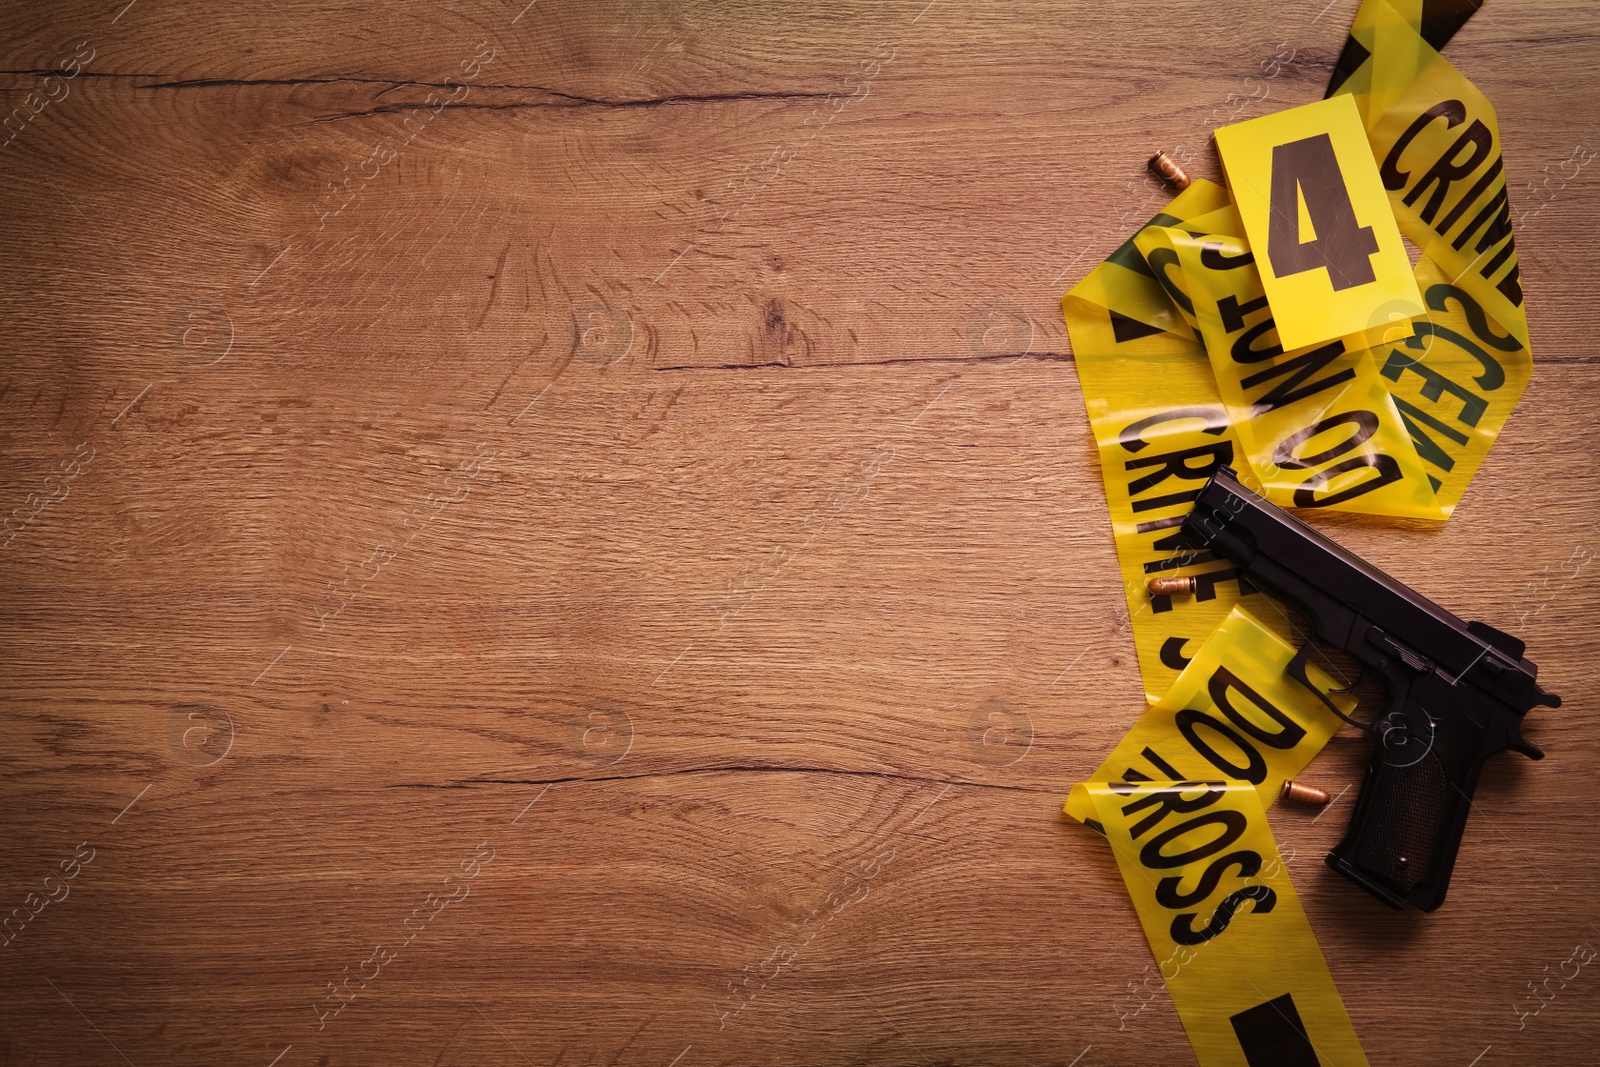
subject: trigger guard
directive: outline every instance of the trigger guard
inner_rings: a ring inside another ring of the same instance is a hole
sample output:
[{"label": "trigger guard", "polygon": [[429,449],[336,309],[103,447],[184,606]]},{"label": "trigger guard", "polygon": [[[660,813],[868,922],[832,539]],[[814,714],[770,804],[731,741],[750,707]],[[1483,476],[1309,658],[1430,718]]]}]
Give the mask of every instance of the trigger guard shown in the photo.
[{"label": "trigger guard", "polygon": [[1324,691],[1312,684],[1306,668],[1309,654],[1317,644],[1317,639],[1312,635],[1299,648],[1286,669],[1287,674],[1320,699],[1325,706],[1342,720],[1369,733],[1375,729],[1374,722],[1358,720],[1339,709],[1331,699],[1331,695],[1339,695],[1351,692],[1365,677],[1365,667],[1361,664],[1361,672],[1351,686]]}]

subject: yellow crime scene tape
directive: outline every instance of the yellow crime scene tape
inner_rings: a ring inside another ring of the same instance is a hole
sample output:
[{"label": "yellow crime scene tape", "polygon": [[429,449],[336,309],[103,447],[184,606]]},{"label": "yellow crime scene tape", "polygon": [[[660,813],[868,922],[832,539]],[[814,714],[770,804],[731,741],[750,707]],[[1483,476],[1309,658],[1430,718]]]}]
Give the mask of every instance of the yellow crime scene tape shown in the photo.
[{"label": "yellow crime scene tape", "polygon": [[[1487,99],[1438,52],[1483,0],[1363,0],[1324,101],[1216,131],[1227,187],[1194,181],[1064,297],[1063,308],[1100,464],[1148,709],[1090,779],[1073,787],[1064,810],[1106,836],[1201,1067],[1294,1067],[1367,1062],[1277,850],[1264,809],[1332,736],[1340,721],[1314,694],[1288,678],[1290,619],[1224,560],[1183,546],[1178,528],[1218,466],[1234,467],[1243,483],[1279,505],[1444,521],[1450,516],[1526,387],[1532,361],[1495,113]],[[1152,595],[1149,579],[1180,575],[1194,579],[1190,597]],[[1422,253],[1413,269],[1400,233]],[[1333,680],[1313,672],[1313,683],[1332,693]]]},{"label": "yellow crime scene tape", "polygon": [[[1285,673],[1295,649],[1239,607],[1235,608],[1198,651],[1165,696],[1145,713],[1087,782],[1073,786],[1065,811],[1106,835],[1177,1012],[1202,1066],[1295,1067],[1323,1062],[1346,1067],[1367,1063],[1268,826],[1264,806],[1324,747],[1341,720]],[[1313,667],[1307,671],[1314,684],[1329,690],[1333,682]],[[1349,713],[1354,703],[1338,695],[1332,697]]]},{"label": "yellow crime scene tape", "polygon": [[[1421,296],[1422,314],[1402,315],[1410,296],[1376,300],[1364,329],[1287,352],[1277,344],[1276,319],[1297,314],[1301,305],[1268,305],[1258,261],[1230,192],[1203,180],[1191,185],[1064,297],[1063,309],[1099,454],[1142,677],[1149,700],[1164,693],[1195,648],[1236,604],[1256,602],[1228,564],[1178,550],[1174,534],[1199,488],[1218,465],[1233,465],[1246,485],[1278,504],[1443,520],[1450,515],[1527,385],[1532,364],[1495,116],[1487,100],[1435,50],[1477,5],[1364,0],[1335,76],[1338,94],[1354,104],[1390,206],[1386,217],[1423,250],[1407,287]],[[1198,579],[1197,594],[1180,602],[1145,591],[1149,577],[1181,572]],[[1448,8],[1429,24],[1423,8]],[[1296,213],[1309,206],[1302,187]]]}]

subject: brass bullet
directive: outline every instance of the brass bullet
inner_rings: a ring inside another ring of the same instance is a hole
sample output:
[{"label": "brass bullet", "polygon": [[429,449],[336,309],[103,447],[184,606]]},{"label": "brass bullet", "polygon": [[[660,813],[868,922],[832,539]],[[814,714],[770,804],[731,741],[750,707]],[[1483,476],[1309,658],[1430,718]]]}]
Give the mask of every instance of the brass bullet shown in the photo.
[{"label": "brass bullet", "polygon": [[1191,180],[1181,166],[1163,151],[1159,151],[1149,159],[1147,166],[1150,171],[1162,181],[1171,185],[1180,192],[1188,188],[1191,184]]},{"label": "brass bullet", "polygon": [[1280,797],[1286,801],[1316,806],[1322,806],[1328,804],[1330,800],[1328,792],[1320,788],[1304,784],[1291,780],[1285,780]]},{"label": "brass bullet", "polygon": [[1198,584],[1196,578],[1189,576],[1179,576],[1175,577],[1158,577],[1149,579],[1147,583],[1148,591],[1153,595],[1176,595],[1193,594],[1198,592]]}]

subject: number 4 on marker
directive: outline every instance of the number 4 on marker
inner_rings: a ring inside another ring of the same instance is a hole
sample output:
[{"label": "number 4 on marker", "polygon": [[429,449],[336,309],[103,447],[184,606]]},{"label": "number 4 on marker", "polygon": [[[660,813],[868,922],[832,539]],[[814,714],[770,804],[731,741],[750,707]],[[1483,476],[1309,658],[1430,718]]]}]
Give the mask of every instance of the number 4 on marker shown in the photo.
[{"label": "number 4 on marker", "polygon": [[1364,333],[1390,321],[1396,308],[1408,319],[1424,312],[1417,283],[1357,105],[1349,93],[1219,128],[1215,135],[1221,160],[1275,323],[1280,347],[1289,352]]},{"label": "number 4 on marker", "polygon": [[[1281,278],[1325,267],[1334,291],[1342,291],[1377,281],[1370,258],[1380,250],[1372,226],[1359,226],[1329,134],[1324,133],[1273,147],[1268,252],[1273,272]],[[1311,239],[1305,241],[1301,222],[1301,204],[1312,231]]]}]

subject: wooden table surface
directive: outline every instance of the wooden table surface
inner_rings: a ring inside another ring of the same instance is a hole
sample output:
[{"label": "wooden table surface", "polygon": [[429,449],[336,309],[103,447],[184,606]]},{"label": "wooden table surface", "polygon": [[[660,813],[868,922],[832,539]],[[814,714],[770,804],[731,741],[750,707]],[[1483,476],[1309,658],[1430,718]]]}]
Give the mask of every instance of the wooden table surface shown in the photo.
[{"label": "wooden table surface", "polygon": [[[0,149],[3,505],[14,516],[0,560],[2,906],[28,919],[0,952],[0,1064],[277,1064],[1188,1064],[1191,1049],[1155,969],[1104,842],[1060,815],[1067,788],[1092,770],[1143,707],[1095,462],[1059,296],[1166,199],[1141,171],[1151,150],[1185,147],[1211,177],[1205,142],[1265,58],[1282,66],[1237,118],[1320,99],[1357,2],[666,3],[74,0],[5,6],[6,145]],[[1432,915],[1390,913],[1321,864],[1349,813],[1273,812],[1273,827],[1372,1064],[1591,1064],[1600,1034],[1600,973],[1539,987],[1583,946],[1600,946],[1596,594],[1597,167],[1561,165],[1600,141],[1600,15],[1582,0],[1490,4],[1447,52],[1498,107],[1536,351],[1535,380],[1452,521],[1440,528],[1333,517],[1324,523],[1357,551],[1461,613],[1517,631],[1566,706],[1529,717],[1544,763],[1497,757],[1486,771],[1448,905]],[[1337,790],[1359,774],[1365,743],[1338,737],[1306,776]]]}]

